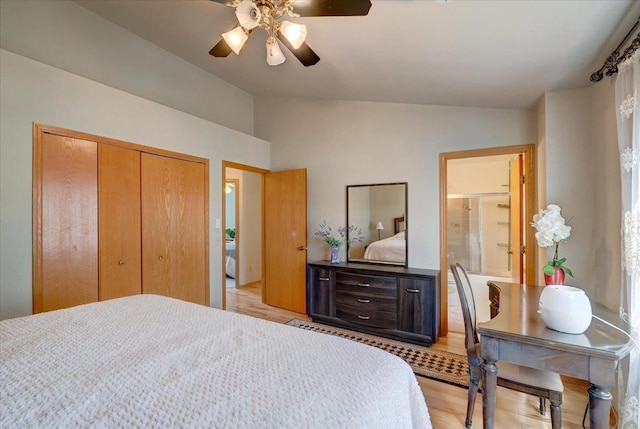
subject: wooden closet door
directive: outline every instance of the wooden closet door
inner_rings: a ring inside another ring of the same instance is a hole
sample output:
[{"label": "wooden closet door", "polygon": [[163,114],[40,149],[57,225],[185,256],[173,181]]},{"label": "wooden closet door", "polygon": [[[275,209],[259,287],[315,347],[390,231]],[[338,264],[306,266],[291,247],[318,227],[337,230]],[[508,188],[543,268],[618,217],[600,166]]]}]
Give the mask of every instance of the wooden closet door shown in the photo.
[{"label": "wooden closet door", "polygon": [[168,296],[200,304],[207,305],[206,256],[206,223],[207,216],[205,212],[207,175],[204,164],[144,153],[141,160],[142,188],[142,257],[143,279],[142,292]]},{"label": "wooden closet door", "polygon": [[98,235],[97,142],[44,133],[34,146],[34,313],[59,309],[97,301],[98,297]]},{"label": "wooden closet door", "polygon": [[100,144],[98,153],[99,167],[99,299],[103,300],[138,294],[142,291],[141,269],[141,214],[140,191],[140,152],[106,144]]}]

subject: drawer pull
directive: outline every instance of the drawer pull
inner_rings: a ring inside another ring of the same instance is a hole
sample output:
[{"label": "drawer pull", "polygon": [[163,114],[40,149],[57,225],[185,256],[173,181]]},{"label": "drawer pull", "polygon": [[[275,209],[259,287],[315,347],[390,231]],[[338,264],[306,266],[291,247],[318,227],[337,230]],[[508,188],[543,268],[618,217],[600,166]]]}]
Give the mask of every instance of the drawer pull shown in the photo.
[{"label": "drawer pull", "polygon": [[319,281],[328,281],[331,279],[328,277],[319,277]]},{"label": "drawer pull", "polygon": [[370,316],[365,316],[358,314],[357,317],[362,320],[369,320],[370,318]]},{"label": "drawer pull", "polygon": [[362,303],[370,303],[370,300],[369,299],[365,299],[357,298],[357,302]]},{"label": "drawer pull", "polygon": [[368,283],[362,283],[358,282],[357,285],[357,286],[362,287],[368,287],[371,285]]},{"label": "drawer pull", "polygon": [[418,293],[421,291],[418,289],[406,288],[406,292],[411,293]]}]

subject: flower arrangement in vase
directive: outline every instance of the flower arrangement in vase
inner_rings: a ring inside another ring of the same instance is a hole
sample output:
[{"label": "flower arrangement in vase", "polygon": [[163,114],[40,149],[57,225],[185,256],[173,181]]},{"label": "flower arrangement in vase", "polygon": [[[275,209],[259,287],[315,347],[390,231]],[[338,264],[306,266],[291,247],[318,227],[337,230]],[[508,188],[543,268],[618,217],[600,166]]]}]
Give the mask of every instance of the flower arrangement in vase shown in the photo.
[{"label": "flower arrangement in vase", "polygon": [[363,237],[362,230],[353,225],[348,227],[343,227],[341,226],[337,228],[338,237],[334,235],[332,228],[324,220],[318,228],[314,235],[318,236],[324,240],[330,246],[331,252],[331,263],[340,263],[339,254],[339,250],[342,245],[346,241],[348,245],[352,244],[354,242],[363,242]]},{"label": "flower arrangement in vase", "polygon": [[560,285],[564,284],[565,274],[573,276],[571,270],[564,265],[566,258],[559,259],[558,252],[559,242],[567,240],[571,232],[571,227],[566,224],[564,219],[561,214],[561,208],[555,204],[551,204],[545,209],[534,215],[531,225],[537,229],[535,236],[539,247],[554,248],[554,255],[552,260],[547,262],[543,269],[544,276],[546,285]]}]

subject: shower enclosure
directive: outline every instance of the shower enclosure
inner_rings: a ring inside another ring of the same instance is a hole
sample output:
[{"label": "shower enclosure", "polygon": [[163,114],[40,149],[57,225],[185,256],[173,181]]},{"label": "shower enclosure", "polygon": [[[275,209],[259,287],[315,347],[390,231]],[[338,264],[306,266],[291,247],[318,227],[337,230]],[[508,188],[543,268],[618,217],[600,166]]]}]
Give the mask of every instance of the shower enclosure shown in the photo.
[{"label": "shower enclosure", "polygon": [[448,232],[448,253],[449,261],[457,261],[469,272],[483,275],[511,277],[510,230],[510,219],[509,192],[499,193],[463,194],[449,195],[447,202]]}]

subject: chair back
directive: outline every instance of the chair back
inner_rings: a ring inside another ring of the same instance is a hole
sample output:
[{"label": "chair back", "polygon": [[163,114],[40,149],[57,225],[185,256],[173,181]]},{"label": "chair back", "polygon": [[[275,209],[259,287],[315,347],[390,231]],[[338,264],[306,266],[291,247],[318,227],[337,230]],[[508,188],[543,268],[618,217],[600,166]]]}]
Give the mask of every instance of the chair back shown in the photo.
[{"label": "chair back", "polygon": [[457,288],[461,306],[465,328],[465,344],[470,366],[475,365],[479,365],[479,360],[477,344],[479,344],[476,328],[476,308],[470,281],[465,270],[458,262],[452,263],[450,267],[454,277]]}]

